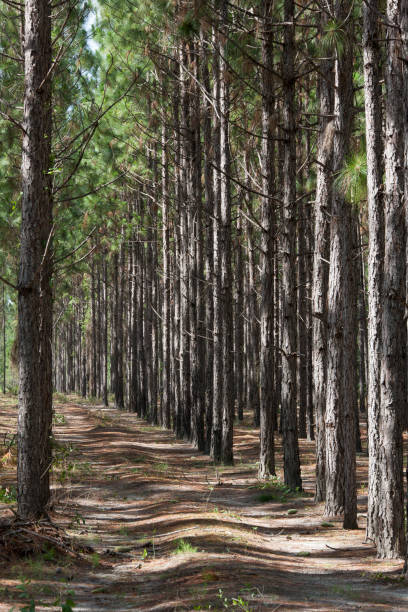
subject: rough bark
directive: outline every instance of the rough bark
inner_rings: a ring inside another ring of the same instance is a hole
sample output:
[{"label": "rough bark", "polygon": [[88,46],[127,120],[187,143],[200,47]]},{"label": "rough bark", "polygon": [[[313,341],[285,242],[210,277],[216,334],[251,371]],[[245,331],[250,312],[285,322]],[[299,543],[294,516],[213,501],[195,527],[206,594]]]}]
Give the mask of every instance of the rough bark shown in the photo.
[{"label": "rough bark", "polygon": [[297,242],[297,343],[298,360],[297,367],[298,418],[298,429],[300,438],[306,438],[307,434],[306,430],[307,410],[307,332],[306,281],[306,230],[304,204],[304,198],[301,198],[298,205]]},{"label": "rough bark", "polygon": [[166,123],[163,119],[162,134],[162,180],[161,184],[162,192],[162,236],[163,246],[162,250],[163,266],[163,282],[162,321],[162,348],[163,388],[161,410],[161,422],[164,428],[170,428],[170,320],[170,240],[168,206],[168,175],[167,144]]},{"label": "rough bark", "polygon": [[211,105],[211,93],[210,78],[208,66],[208,54],[203,30],[201,34],[200,57],[200,65],[203,85],[205,93],[202,111],[203,117],[202,121],[203,125],[204,177],[205,215],[206,240],[205,259],[205,276],[206,280],[205,291],[205,335],[207,339],[206,348],[206,378],[205,385],[206,389],[205,400],[205,450],[209,454],[211,446],[212,419],[213,409],[213,294],[212,289],[213,277],[213,239],[212,218],[214,211],[213,173],[211,164],[213,159],[212,136]]},{"label": "rough bark", "polygon": [[[350,336],[357,334],[351,322],[350,310],[352,310],[355,293],[353,289],[352,242],[351,236],[356,232],[351,222],[351,206],[346,200],[341,185],[337,184],[333,187],[330,235],[330,261],[328,301],[327,390],[325,427],[326,433],[326,499],[325,512],[327,516],[337,516],[344,513],[344,528],[356,528],[355,453],[355,427],[354,414],[356,397],[354,391],[355,372],[353,366],[353,343]],[[350,4],[337,2],[334,9],[336,18],[344,23],[345,36],[344,47],[335,49],[333,165],[333,173],[338,174],[341,170],[347,156],[351,131],[353,94],[352,71],[352,51],[350,19],[348,15]]]},{"label": "rough bark", "polygon": [[357,240],[357,218],[350,205],[348,205],[345,232],[346,267],[344,317],[344,345],[343,349],[344,371],[343,391],[344,401],[343,433],[344,461],[344,485],[345,491],[343,528],[348,529],[354,529],[358,528],[357,521],[356,461],[356,438],[358,407],[357,384],[357,343],[358,331],[357,308],[358,269],[359,250]]},{"label": "rough bark", "polygon": [[[205,313],[206,311],[204,265],[204,257],[205,247],[203,193],[201,176],[202,172],[202,151],[200,121],[201,116],[200,93],[199,89],[196,85],[194,92],[193,105],[194,127],[195,127],[194,136],[193,180],[196,205],[195,234],[196,282],[195,300],[196,306],[196,366],[192,378],[192,382],[194,390],[196,407],[195,416],[195,426],[196,436],[194,442],[199,451],[205,451],[205,432],[204,428],[206,389],[205,391],[206,369]],[[196,58],[194,66],[194,75],[197,84],[200,74],[199,57],[199,48],[196,46]]]},{"label": "rough bark", "polygon": [[[405,555],[405,545],[403,486],[402,416],[406,401],[406,337],[401,338],[402,330],[406,331],[405,312],[405,266],[401,265],[405,258],[405,221],[403,161],[403,109],[401,92],[403,91],[401,54],[401,43],[394,26],[390,25],[386,27],[387,45],[387,59],[385,69],[386,96],[385,133],[385,192],[384,196],[385,240],[382,305],[381,374],[379,437],[381,479],[378,501],[378,516],[375,537],[379,557],[391,558]],[[396,0],[388,0],[386,16],[389,24],[400,24],[400,3]]]},{"label": "rough bark", "polygon": [[52,384],[52,292],[50,283],[52,271],[51,257],[52,253],[52,184],[50,170],[51,136],[51,84],[49,72],[51,65],[51,4],[42,0],[27,0],[25,4],[23,49],[24,53],[24,101],[22,161],[21,171],[22,185],[22,204],[20,260],[18,287],[19,386],[18,447],[18,513],[22,519],[35,519],[41,516],[49,500],[49,471],[51,463]]},{"label": "rough bark", "polygon": [[[313,400],[315,411],[316,433],[316,481],[315,502],[325,501],[326,489],[325,464],[325,425],[327,358],[327,302],[329,243],[329,217],[331,209],[331,171],[333,142],[332,97],[332,62],[329,58],[322,62],[318,89],[320,121],[317,151],[317,161],[316,196],[314,214],[314,249],[312,295],[313,338],[312,347],[313,375]],[[325,25],[326,16],[322,16],[321,30]]]},{"label": "rough bark", "polygon": [[234,361],[235,369],[235,385],[237,408],[237,417],[242,422],[244,414],[244,315],[243,311],[244,305],[244,268],[242,238],[242,215],[238,213],[236,228],[236,241],[235,252],[236,256],[235,269],[235,283],[236,289],[235,306],[234,329],[234,353],[235,357]]},{"label": "rough bark", "polygon": [[296,403],[297,398],[296,361],[296,268],[295,264],[296,216],[296,143],[294,54],[295,50],[294,5],[293,0],[284,0],[284,20],[292,25],[285,25],[283,56],[283,88],[284,92],[283,113],[283,123],[285,139],[284,152],[283,215],[281,237],[282,263],[282,311],[283,315],[282,342],[282,426],[284,461],[284,480],[286,485],[294,490],[302,488],[298,442]]},{"label": "rough bark", "polygon": [[260,317],[261,321],[260,386],[260,455],[258,477],[264,479],[275,474],[274,447],[274,432],[272,414],[273,409],[274,369],[273,318],[274,308],[274,254],[276,227],[275,218],[275,203],[272,197],[274,190],[274,155],[272,121],[274,108],[272,71],[273,65],[273,30],[271,26],[272,18],[273,0],[262,0],[262,61],[263,65],[262,80],[262,161],[261,169],[262,175],[262,189],[265,196],[262,202],[262,222],[261,255],[262,268],[261,279],[261,296]]},{"label": "rough bark", "polygon": [[368,257],[368,376],[367,413],[369,465],[368,488],[367,534],[373,541],[379,528],[378,519],[378,504],[381,477],[379,436],[380,416],[380,359],[382,294],[384,245],[384,218],[382,196],[382,177],[383,173],[382,150],[382,113],[380,80],[381,76],[381,54],[378,16],[379,0],[369,0],[363,6],[363,45],[367,165],[367,198],[369,234]]},{"label": "rough bark", "polygon": [[221,179],[219,170],[220,164],[220,123],[219,116],[220,94],[220,69],[219,62],[220,46],[214,32],[213,37],[215,52],[213,67],[213,78],[214,82],[213,93],[214,102],[218,113],[214,113],[213,128],[213,152],[214,157],[213,182],[214,209],[213,214],[213,405],[211,439],[210,455],[215,463],[221,463],[222,426],[223,382],[223,322],[221,284],[221,200],[220,196],[221,188]]},{"label": "rough bark", "polygon": [[[223,464],[233,464],[233,425],[234,403],[233,336],[233,314],[231,232],[232,225],[231,218],[230,169],[229,133],[229,92],[225,44],[220,44],[220,176],[220,213],[221,235],[220,253],[221,261],[221,298],[223,313],[222,327],[223,325],[222,343],[224,384],[223,389],[222,436],[222,445],[221,454]],[[221,10],[222,18],[223,38],[227,38],[228,17],[227,0],[222,0]]]}]

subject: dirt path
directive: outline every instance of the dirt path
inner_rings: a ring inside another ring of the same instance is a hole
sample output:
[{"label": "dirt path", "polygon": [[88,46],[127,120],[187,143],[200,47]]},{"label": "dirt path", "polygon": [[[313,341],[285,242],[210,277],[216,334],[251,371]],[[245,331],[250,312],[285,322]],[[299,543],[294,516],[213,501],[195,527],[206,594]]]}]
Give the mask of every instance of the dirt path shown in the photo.
[{"label": "dirt path", "polygon": [[[237,427],[234,467],[215,469],[207,457],[196,454],[189,444],[174,440],[173,434],[148,426],[133,415],[80,403],[72,398],[62,404],[61,397],[56,405],[56,432],[58,465],[53,476],[56,504],[51,517],[74,537],[92,546],[95,552],[88,556],[88,562],[79,565],[71,559],[57,559],[52,549],[27,561],[0,566],[0,610],[21,610],[32,598],[37,604],[36,610],[61,610],[61,604],[72,598],[76,605],[74,611],[171,610],[312,610],[325,611],[348,610],[408,610],[408,583],[399,576],[401,562],[379,562],[371,545],[364,543],[366,459],[359,456],[359,531],[344,532],[338,524],[324,522],[321,507],[313,504],[313,445],[302,443],[303,475],[306,495],[292,497],[279,482],[262,489],[256,479],[257,432],[247,424]],[[15,426],[15,398],[0,402],[0,433]],[[15,469],[12,459],[4,462],[0,474],[0,483],[3,487],[15,482]],[[8,506],[0,502],[0,516],[8,512]]]}]

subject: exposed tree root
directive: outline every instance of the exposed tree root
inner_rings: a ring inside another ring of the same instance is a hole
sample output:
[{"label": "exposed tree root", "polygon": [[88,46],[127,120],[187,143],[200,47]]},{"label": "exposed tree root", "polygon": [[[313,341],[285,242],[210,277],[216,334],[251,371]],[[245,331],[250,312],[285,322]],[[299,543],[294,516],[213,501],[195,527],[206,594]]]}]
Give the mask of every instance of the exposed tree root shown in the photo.
[{"label": "exposed tree root", "polygon": [[94,552],[91,548],[78,544],[67,535],[64,530],[53,523],[49,518],[45,518],[38,521],[24,521],[15,516],[0,522],[0,559],[5,561],[38,553],[52,548],[57,552],[79,559],[84,558],[84,553]]}]

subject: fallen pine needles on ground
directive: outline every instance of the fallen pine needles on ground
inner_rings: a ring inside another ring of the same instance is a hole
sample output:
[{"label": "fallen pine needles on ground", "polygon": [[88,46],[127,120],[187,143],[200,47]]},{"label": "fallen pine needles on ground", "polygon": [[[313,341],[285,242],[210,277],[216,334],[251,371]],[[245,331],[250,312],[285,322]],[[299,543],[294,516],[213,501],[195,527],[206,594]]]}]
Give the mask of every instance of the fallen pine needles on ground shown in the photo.
[{"label": "fallen pine needles on ground", "polygon": [[15,516],[0,522],[0,558],[8,562],[13,559],[26,556],[40,552],[51,545],[57,552],[81,559],[85,553],[93,552],[92,547],[77,544],[75,541],[68,537],[64,530],[59,527],[46,518],[34,522],[22,520]]}]

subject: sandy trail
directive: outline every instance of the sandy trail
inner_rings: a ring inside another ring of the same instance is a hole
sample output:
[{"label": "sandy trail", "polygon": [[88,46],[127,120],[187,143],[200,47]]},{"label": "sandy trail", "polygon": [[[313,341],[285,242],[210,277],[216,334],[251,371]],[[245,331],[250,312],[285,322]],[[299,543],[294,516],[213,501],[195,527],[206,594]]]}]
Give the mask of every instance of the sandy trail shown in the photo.
[{"label": "sandy trail", "polygon": [[[408,583],[399,576],[402,562],[378,561],[372,545],[365,543],[365,517],[367,460],[363,455],[358,457],[359,493],[359,530],[343,532],[339,523],[324,521],[322,506],[313,504],[314,443],[301,442],[305,495],[290,496],[281,485],[261,489],[256,478],[257,442],[258,432],[250,426],[250,417],[235,429],[235,466],[215,469],[208,457],[200,455],[187,443],[175,440],[172,434],[150,426],[133,415],[88,404],[76,398],[56,399],[55,433],[60,461],[53,476],[55,504],[51,519],[66,528],[71,536],[93,547],[95,552],[79,565],[71,559],[54,557],[53,550],[29,560],[0,565],[0,610],[20,610],[33,598],[38,610],[61,610],[61,604],[70,598],[76,603],[74,611],[171,610],[310,610],[323,611],[350,610],[408,610]],[[7,397],[0,402],[0,434],[15,427],[15,398]],[[15,483],[15,468],[11,461],[0,469],[0,484],[6,486]],[[0,516],[10,512],[7,505],[0,502]]]}]

